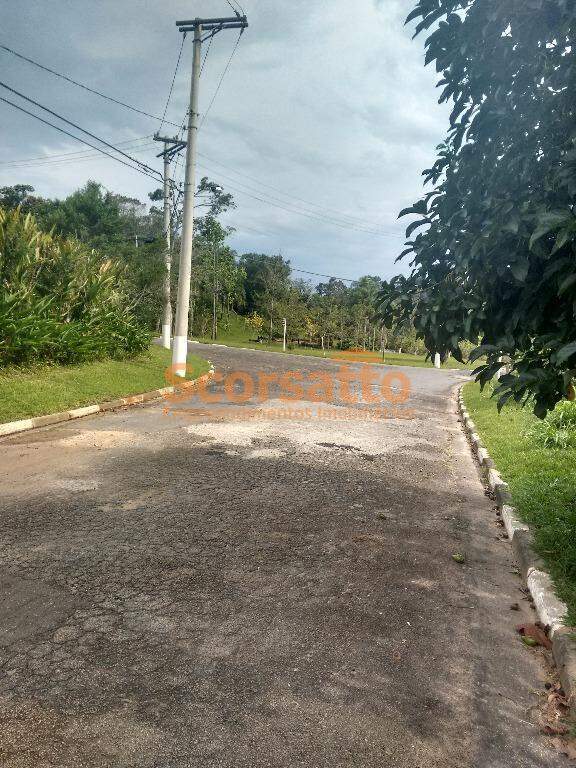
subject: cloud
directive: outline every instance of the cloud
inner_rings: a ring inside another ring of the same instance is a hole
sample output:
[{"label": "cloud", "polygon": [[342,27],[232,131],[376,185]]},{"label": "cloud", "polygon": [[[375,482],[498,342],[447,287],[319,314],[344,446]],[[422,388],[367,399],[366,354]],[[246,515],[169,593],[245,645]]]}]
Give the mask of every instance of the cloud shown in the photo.
[{"label": "cloud", "polygon": [[[447,108],[436,104],[435,73],[423,67],[422,42],[413,40],[403,21],[413,4],[406,0],[357,0],[352,11],[349,0],[292,0],[244,0],[250,24],[200,134],[201,174],[213,177],[234,193],[239,208],[226,217],[237,229],[230,242],[238,251],[257,250],[280,251],[303,269],[353,277],[368,273],[389,276],[399,270],[393,261],[401,249],[404,224],[396,221],[397,212],[422,193],[421,171],[433,162],[435,145],[442,139],[447,123]],[[163,110],[181,40],[174,21],[191,15],[188,1],[128,0],[81,5],[71,0],[14,4],[7,16],[2,40],[17,50],[112,95],[156,114]],[[4,80],[104,137],[119,141],[152,134],[158,123],[113,105],[0,52]],[[0,167],[0,184],[31,183],[40,194],[63,196],[92,178],[103,182],[106,187],[144,200],[154,182],[104,158],[27,168]],[[0,162],[77,149],[57,132],[1,104]],[[201,84],[200,110],[206,110],[236,39],[233,31],[221,33],[211,46]],[[192,40],[187,39],[167,118],[180,123],[187,109]],[[194,6],[194,15],[221,15],[227,4],[201,0]],[[153,147],[138,156],[159,168]],[[361,230],[382,230],[380,237]]]}]

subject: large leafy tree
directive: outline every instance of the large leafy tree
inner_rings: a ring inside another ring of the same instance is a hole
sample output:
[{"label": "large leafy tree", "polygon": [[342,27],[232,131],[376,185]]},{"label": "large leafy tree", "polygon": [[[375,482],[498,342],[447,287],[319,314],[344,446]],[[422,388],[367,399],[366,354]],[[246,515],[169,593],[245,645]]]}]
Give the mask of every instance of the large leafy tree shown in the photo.
[{"label": "large leafy tree", "polygon": [[505,359],[511,370],[501,378],[497,390],[500,406],[511,397],[520,402],[533,398],[537,415],[542,416],[562,398],[573,396],[572,380],[576,371],[576,98],[576,71],[574,43],[576,16],[575,0],[420,0],[407,20],[417,22],[416,35],[427,30],[426,59],[440,74],[441,102],[450,101],[453,106],[447,138],[439,148],[436,163],[423,174],[432,188],[423,198],[400,214],[418,216],[407,228],[408,243],[401,257],[412,256],[410,279],[388,285],[380,298],[385,318],[412,318],[429,351],[461,357],[459,346],[463,340],[481,344],[471,357],[485,359],[476,374],[483,384],[495,376]]},{"label": "large leafy tree", "polygon": [[287,300],[290,292],[290,262],[284,260],[281,255],[271,255],[251,253],[241,255],[239,263],[245,273],[246,277],[245,281],[246,303],[248,311],[255,311],[267,317],[269,322],[269,337],[272,338],[274,329],[274,322],[279,320],[279,309],[282,303]]}]

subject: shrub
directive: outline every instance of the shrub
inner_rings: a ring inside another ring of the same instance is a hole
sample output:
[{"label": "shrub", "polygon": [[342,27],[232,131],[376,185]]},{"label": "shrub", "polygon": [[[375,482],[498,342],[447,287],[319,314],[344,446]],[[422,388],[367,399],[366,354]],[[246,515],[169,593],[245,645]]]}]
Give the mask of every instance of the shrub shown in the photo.
[{"label": "shrub", "polygon": [[62,238],[41,231],[32,215],[24,215],[19,209],[5,210],[0,208],[0,364],[23,364],[39,361],[70,363],[106,357],[126,357],[146,350],[150,342],[149,334],[136,323],[127,305],[122,269],[110,260],[103,260],[99,254],[72,238]]},{"label": "shrub", "polygon": [[537,443],[545,447],[562,449],[569,448],[576,448],[576,402],[562,401],[556,405],[555,409],[548,414],[545,419],[535,424],[530,431],[530,434]]}]

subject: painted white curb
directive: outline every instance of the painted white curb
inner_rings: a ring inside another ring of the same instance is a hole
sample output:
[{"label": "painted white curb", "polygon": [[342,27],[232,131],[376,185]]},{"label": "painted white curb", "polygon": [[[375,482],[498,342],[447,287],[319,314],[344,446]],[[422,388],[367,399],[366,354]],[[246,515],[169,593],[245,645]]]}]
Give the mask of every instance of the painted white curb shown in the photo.
[{"label": "painted white curb", "polygon": [[194,388],[197,384],[210,380],[215,374],[214,366],[208,361],[210,367],[207,373],[194,380],[185,381],[177,387],[169,386],[143,393],[128,396],[111,401],[68,410],[63,412],[39,416],[0,424],[0,437],[7,436],[37,428],[54,425],[62,422],[116,409],[159,399],[178,390],[184,390]]},{"label": "painted white curb", "polygon": [[557,631],[565,626],[564,620],[567,611],[567,607],[563,602],[558,599],[554,593],[552,580],[548,574],[535,568],[530,568],[527,579],[527,585],[533,598],[537,614],[539,619],[544,626],[549,626],[549,634],[552,640]]},{"label": "painted white curb", "polygon": [[475,430],[475,426],[465,408],[461,385],[458,394],[458,407],[465,432],[470,440],[481,467],[484,471],[487,485],[494,492],[506,531],[516,556],[521,565],[529,592],[532,598],[538,618],[542,625],[547,627],[552,644],[552,652],[557,664],[562,685],[569,700],[576,700],[576,629],[565,626],[565,617],[568,610],[567,605],[556,596],[551,577],[537,566],[541,563],[531,548],[530,527],[520,520],[514,507],[507,503],[509,499],[509,487],[502,479],[493,462]]}]

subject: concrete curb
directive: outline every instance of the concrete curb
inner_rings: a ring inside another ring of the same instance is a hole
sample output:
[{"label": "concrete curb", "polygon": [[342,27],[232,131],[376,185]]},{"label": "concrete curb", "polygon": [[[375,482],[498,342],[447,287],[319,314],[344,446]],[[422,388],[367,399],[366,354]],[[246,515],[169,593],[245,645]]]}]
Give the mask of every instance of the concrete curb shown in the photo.
[{"label": "concrete curb", "polygon": [[463,385],[458,389],[458,408],[465,432],[471,443],[472,449],[481,467],[486,484],[494,494],[505,528],[524,580],[531,595],[538,618],[542,625],[548,627],[549,636],[552,642],[552,652],[559,673],[562,686],[569,701],[576,699],[576,628],[564,626],[564,618],[568,610],[566,605],[556,596],[550,576],[545,572],[543,563],[532,548],[532,535],[528,525],[521,521],[516,510],[510,503],[511,498],[508,485],[503,481],[486,449],[482,444],[473,422],[465,407],[462,391]]},{"label": "concrete curb", "polygon": [[214,366],[210,363],[209,372],[192,381],[186,381],[176,387],[170,386],[101,403],[68,410],[63,412],[46,415],[0,424],[0,437],[2,437],[37,428],[54,425],[62,422],[116,409],[161,399],[177,391],[183,391],[194,388],[200,384],[207,383],[214,375]]}]

